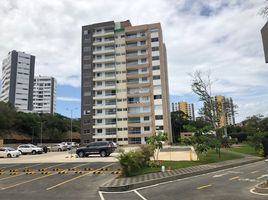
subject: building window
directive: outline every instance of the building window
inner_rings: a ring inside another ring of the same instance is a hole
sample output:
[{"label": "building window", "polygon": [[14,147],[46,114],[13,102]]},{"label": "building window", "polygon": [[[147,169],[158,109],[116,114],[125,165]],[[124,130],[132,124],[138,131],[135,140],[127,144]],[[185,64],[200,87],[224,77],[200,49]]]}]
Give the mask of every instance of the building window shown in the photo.
[{"label": "building window", "polygon": [[97,104],[100,105],[102,104],[102,100],[97,100]]},{"label": "building window", "polygon": [[102,129],[97,129],[97,133],[102,133]]},{"label": "building window", "polygon": [[154,95],[154,99],[162,99],[162,95]]},{"label": "building window", "polygon": [[100,110],[99,108],[97,111],[98,114],[101,114],[102,112],[101,108]]},{"label": "building window", "polygon": [[100,124],[102,123],[102,119],[97,119],[97,123]]},{"label": "building window", "polygon": [[144,129],[144,131],[150,131],[150,127],[149,126],[145,126]]},{"label": "building window", "polygon": [[153,66],[153,70],[160,70],[160,66],[159,65],[157,66]]},{"label": "building window", "polygon": [[159,60],[159,56],[154,56],[153,55],[152,60]]},{"label": "building window", "polygon": [[155,119],[158,120],[162,120],[163,119],[163,115],[155,115]]},{"label": "building window", "polygon": [[84,32],[84,35],[87,35],[91,32],[88,30],[84,30],[83,34]]},{"label": "building window", "polygon": [[149,121],[150,119],[150,117],[148,116],[144,116],[144,121]]},{"label": "building window", "polygon": [[151,42],[158,42],[159,41],[158,38],[153,38],[152,37]]},{"label": "building window", "polygon": [[152,51],[159,51],[159,47],[152,47]]},{"label": "building window", "polygon": [[159,80],[160,78],[160,76],[158,75],[154,76],[153,75],[153,80]]}]

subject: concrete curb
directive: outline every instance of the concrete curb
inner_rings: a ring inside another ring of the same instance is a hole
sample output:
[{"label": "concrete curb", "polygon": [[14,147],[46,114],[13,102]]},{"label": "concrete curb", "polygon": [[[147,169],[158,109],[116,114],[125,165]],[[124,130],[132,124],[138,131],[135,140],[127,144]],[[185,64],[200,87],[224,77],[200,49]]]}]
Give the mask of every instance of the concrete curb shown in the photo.
[{"label": "concrete curb", "polygon": [[[101,186],[99,188],[100,191],[113,192],[117,192],[130,190],[156,184],[175,180],[189,177],[204,174],[221,170],[235,167],[252,163],[257,162],[263,160],[263,158],[253,158],[249,160],[247,159],[241,160],[241,162],[233,163],[227,163],[221,166],[216,166],[209,169],[207,169],[199,170],[187,173],[181,174],[169,175],[171,176],[156,179],[146,180],[143,181],[130,184],[116,185],[108,184],[111,183],[111,182],[116,179],[113,179]],[[216,164],[217,163],[207,164],[206,166],[210,165],[212,166]]]},{"label": "concrete curb", "polygon": [[264,194],[268,195],[268,187],[266,186],[267,187],[262,187],[262,185],[266,185],[266,181],[261,183],[260,183],[256,185],[255,184],[254,192],[261,193],[259,194]]}]

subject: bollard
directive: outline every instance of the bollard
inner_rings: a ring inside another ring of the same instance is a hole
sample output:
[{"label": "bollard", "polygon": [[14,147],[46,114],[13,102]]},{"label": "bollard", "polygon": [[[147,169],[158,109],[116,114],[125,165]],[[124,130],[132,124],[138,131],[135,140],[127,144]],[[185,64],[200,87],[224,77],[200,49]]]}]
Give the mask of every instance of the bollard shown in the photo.
[{"label": "bollard", "polygon": [[161,172],[165,172],[165,166],[163,164],[161,167]]}]

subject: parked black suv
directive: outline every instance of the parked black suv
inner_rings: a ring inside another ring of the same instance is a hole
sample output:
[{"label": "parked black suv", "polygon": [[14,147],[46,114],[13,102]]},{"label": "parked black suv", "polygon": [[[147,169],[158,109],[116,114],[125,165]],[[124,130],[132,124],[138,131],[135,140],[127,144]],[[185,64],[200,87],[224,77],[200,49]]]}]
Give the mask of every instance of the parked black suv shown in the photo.
[{"label": "parked black suv", "polygon": [[105,141],[100,141],[98,142],[94,142],[90,143],[85,147],[83,147],[77,148],[76,153],[79,157],[83,157],[87,156],[91,154],[100,154],[101,157],[109,156],[110,154],[114,152],[116,148],[113,142]]}]

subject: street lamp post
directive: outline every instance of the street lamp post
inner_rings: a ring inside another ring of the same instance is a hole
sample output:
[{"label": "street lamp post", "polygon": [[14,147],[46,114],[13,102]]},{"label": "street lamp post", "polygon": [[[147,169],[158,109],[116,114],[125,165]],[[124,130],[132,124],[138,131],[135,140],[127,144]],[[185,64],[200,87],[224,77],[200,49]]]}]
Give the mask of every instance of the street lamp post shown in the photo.
[{"label": "street lamp post", "polygon": [[41,130],[40,143],[42,146],[42,136],[43,126],[43,122],[40,122],[41,126],[40,127]]},{"label": "street lamp post", "polygon": [[32,145],[33,143],[34,131],[34,127],[32,127]]}]

